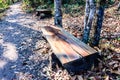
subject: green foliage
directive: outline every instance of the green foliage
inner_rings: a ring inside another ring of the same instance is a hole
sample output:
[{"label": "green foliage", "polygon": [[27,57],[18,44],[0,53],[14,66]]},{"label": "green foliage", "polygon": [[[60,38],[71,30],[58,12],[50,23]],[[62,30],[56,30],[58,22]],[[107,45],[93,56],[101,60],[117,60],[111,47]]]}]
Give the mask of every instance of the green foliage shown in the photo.
[{"label": "green foliage", "polygon": [[24,10],[27,12],[31,12],[35,10],[36,9],[40,9],[53,8],[54,6],[54,2],[53,1],[55,0],[21,0],[23,1],[23,5],[22,5]]},{"label": "green foliage", "polygon": [[12,4],[11,0],[6,0],[6,2],[8,5]]},{"label": "green foliage", "polygon": [[113,4],[115,3],[115,0],[108,0],[108,4],[112,5]]},{"label": "green foliage", "polygon": [[52,0],[23,0],[23,3],[32,7],[35,7],[36,8],[41,5],[45,5],[49,6],[47,5],[52,4]]},{"label": "green foliage", "polygon": [[[54,0],[23,0],[23,2],[24,4],[29,5],[36,8],[38,7],[41,8],[39,7],[43,8],[45,7],[46,9],[46,6],[52,8],[54,7]],[[71,5],[75,4],[80,5],[84,5],[85,3],[85,1],[83,0],[62,0],[62,4],[65,5]],[[42,7],[42,6],[43,6],[44,7]]]},{"label": "green foliage", "polygon": [[8,8],[8,4],[5,2],[2,1],[4,0],[0,0],[0,11],[1,13],[4,9]]},{"label": "green foliage", "polygon": [[47,7],[47,5],[41,5],[36,8],[38,9],[46,9]]},{"label": "green foliage", "polygon": [[67,5],[69,4],[64,4],[63,6],[65,10],[65,13],[75,13],[79,11],[78,7],[80,6],[77,4]]},{"label": "green foliage", "polygon": [[[0,12],[1,12],[8,8],[9,6],[10,5],[14,3],[12,1],[12,0],[0,0]],[[13,0],[15,2],[19,1],[17,0]]]},{"label": "green foliage", "polygon": [[[23,7],[26,11],[26,8],[28,11],[31,7],[35,9],[47,9],[45,8],[49,9],[47,8],[54,9],[54,0],[23,0]],[[77,15],[81,14],[80,11],[80,6],[86,5],[85,4],[85,0],[62,0],[62,5],[63,9],[62,7],[63,11],[63,12],[72,14],[76,13],[80,13]]]},{"label": "green foliage", "polygon": [[28,13],[32,12],[34,9],[31,7],[30,2],[29,0],[23,0],[23,2],[22,6],[23,10],[27,12]]},{"label": "green foliage", "polygon": [[120,42],[120,37],[118,39]]},{"label": "green foliage", "polygon": [[85,0],[62,0],[62,4],[63,10],[64,13],[69,14],[72,16],[77,16],[82,14],[82,11],[84,11],[83,9],[81,12],[81,8],[85,5]]},{"label": "green foliage", "polygon": [[75,4],[84,5],[85,4],[85,0],[62,0],[62,4]]}]

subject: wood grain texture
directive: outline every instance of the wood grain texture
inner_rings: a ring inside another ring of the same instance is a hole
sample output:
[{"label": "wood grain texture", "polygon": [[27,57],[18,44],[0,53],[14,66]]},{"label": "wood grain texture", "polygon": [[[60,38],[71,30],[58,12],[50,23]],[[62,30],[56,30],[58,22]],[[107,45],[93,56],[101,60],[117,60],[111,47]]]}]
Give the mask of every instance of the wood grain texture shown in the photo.
[{"label": "wood grain texture", "polygon": [[49,42],[55,54],[62,64],[68,63],[72,61],[77,60],[84,57],[89,56],[89,55],[97,52],[98,51],[96,51],[92,48],[87,45],[76,38],[61,28],[60,28],[53,26],[44,26],[46,27],[41,27],[41,29],[48,42]]}]

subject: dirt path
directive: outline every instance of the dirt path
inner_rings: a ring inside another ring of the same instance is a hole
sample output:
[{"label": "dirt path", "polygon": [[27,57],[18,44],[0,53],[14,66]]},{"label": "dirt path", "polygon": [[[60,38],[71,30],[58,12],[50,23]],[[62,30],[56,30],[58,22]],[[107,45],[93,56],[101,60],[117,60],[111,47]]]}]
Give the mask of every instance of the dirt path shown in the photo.
[{"label": "dirt path", "polygon": [[48,76],[45,75],[47,69],[43,69],[48,67],[48,55],[43,54],[39,53],[36,53],[34,50],[39,47],[35,47],[40,45],[40,43],[43,44],[42,41],[44,42],[42,38],[40,30],[38,25],[38,21],[35,19],[33,19],[32,15],[27,14],[22,11],[20,5],[21,7],[21,3],[17,3],[13,5],[12,5],[8,11],[7,12],[5,20],[1,21],[0,22],[0,80],[43,80],[48,79]]}]

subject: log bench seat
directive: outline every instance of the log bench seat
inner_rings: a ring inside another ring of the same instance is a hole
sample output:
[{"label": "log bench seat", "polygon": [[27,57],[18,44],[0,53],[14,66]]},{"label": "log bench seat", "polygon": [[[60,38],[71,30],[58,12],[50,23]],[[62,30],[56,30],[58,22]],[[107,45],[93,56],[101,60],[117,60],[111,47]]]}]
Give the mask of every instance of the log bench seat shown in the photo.
[{"label": "log bench seat", "polygon": [[40,16],[40,18],[45,17],[51,17],[52,16],[52,12],[51,9],[36,9],[36,16]]},{"label": "log bench seat", "polygon": [[46,38],[50,45],[53,51],[55,56],[52,58],[55,59],[54,57],[56,56],[56,57],[59,61],[61,65],[62,66],[70,72],[76,72],[76,73],[82,70],[85,70],[90,69],[91,65],[93,65],[95,60],[96,60],[98,53],[97,51],[81,41],[72,35],[67,32],[63,29],[55,26],[43,26],[45,27],[41,27],[41,29],[45,38]]}]

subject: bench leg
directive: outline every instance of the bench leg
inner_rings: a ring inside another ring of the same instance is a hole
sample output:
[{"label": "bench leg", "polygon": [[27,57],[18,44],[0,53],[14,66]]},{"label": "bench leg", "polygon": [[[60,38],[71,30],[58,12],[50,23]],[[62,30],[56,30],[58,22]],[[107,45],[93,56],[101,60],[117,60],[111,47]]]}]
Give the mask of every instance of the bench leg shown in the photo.
[{"label": "bench leg", "polygon": [[55,71],[60,68],[64,69],[63,68],[63,67],[61,63],[54,53],[52,53],[51,56],[51,61],[52,69]]}]

